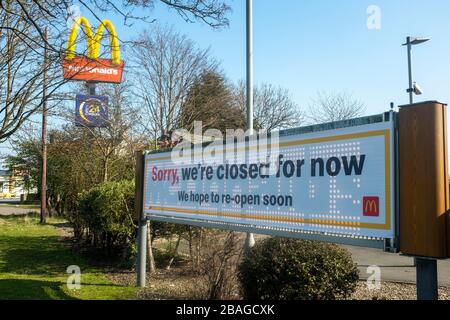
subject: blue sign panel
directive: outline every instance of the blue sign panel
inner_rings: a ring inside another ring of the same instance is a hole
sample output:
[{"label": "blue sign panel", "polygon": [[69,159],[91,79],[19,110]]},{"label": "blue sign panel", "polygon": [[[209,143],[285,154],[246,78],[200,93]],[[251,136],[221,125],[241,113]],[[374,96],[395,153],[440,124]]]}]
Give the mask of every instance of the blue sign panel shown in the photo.
[{"label": "blue sign panel", "polygon": [[106,127],[108,123],[108,106],[109,98],[106,96],[99,96],[77,95],[76,98],[75,123],[77,126],[90,127]]}]

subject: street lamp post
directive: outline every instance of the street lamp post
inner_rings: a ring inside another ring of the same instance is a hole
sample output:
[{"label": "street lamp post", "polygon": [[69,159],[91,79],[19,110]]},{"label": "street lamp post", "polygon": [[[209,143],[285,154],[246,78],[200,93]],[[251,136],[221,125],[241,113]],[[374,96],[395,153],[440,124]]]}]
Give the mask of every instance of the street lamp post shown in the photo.
[{"label": "street lamp post", "polygon": [[413,88],[412,68],[412,52],[411,37],[407,37],[407,42],[408,62],[408,67],[409,83],[408,88],[409,98],[410,104],[413,104],[413,92],[412,88]]},{"label": "street lamp post", "polygon": [[422,92],[418,85],[414,83],[413,78],[412,54],[412,46],[414,45],[418,45],[426,42],[430,40],[431,39],[425,38],[421,38],[407,36],[406,43],[402,46],[407,46],[408,60],[408,64],[409,86],[407,90],[409,94],[409,101],[412,105],[414,101],[413,96],[415,94],[420,95],[418,94],[422,94]]},{"label": "street lamp post", "polygon": [[[246,73],[247,75],[246,80],[246,84],[247,124],[247,128],[249,135],[253,135],[253,0],[247,0],[246,3],[246,66],[247,68]],[[254,236],[252,233],[247,233],[245,244],[245,247],[247,250],[253,247],[255,243]]]},{"label": "street lamp post", "polygon": [[246,64],[247,70],[247,93],[246,91],[247,99],[247,131],[248,129],[251,136],[253,133],[253,0],[247,0],[246,21],[246,36],[247,66]]}]

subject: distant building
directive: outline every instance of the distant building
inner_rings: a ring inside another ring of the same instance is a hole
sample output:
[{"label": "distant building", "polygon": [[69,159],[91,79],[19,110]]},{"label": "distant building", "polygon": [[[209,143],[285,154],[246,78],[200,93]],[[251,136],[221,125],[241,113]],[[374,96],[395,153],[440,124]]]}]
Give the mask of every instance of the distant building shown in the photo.
[{"label": "distant building", "polygon": [[0,198],[18,198],[22,195],[28,193],[28,190],[24,190],[24,183],[28,176],[27,172],[23,170],[19,169],[14,169],[12,170],[0,170]]}]

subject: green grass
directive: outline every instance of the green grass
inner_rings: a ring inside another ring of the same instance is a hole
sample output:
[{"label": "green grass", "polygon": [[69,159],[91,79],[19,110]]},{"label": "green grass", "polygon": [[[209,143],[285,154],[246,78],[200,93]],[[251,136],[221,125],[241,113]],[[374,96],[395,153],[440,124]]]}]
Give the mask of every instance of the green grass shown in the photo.
[{"label": "green grass", "polygon": [[[118,285],[109,281],[101,269],[87,265],[86,260],[73,252],[61,242],[59,228],[64,224],[64,220],[50,219],[49,225],[40,225],[37,218],[27,217],[16,217],[12,218],[0,218],[0,299],[78,299],[101,300],[132,299],[136,298],[136,288]],[[67,286],[67,280],[70,275],[66,273],[67,267],[75,264],[81,268],[81,290],[70,290]]]}]

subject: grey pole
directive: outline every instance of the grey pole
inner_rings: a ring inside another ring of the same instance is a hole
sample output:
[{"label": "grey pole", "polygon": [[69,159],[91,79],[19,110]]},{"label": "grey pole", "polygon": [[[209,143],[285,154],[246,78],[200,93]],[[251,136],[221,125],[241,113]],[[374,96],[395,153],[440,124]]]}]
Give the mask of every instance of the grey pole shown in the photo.
[{"label": "grey pole", "polygon": [[407,43],[406,41],[407,46],[408,56],[408,68],[409,82],[409,86],[408,90],[409,94],[409,98],[410,104],[413,104],[413,87],[412,60],[412,48],[411,37],[407,37]]},{"label": "grey pole", "polygon": [[249,130],[249,134],[253,134],[253,19],[252,15],[253,7],[253,0],[247,0],[247,8],[246,12],[247,20],[246,26],[247,34],[246,38],[247,40],[246,48],[247,54],[247,94],[247,130]]},{"label": "grey pole", "polygon": [[86,84],[87,90],[89,95],[96,95],[96,83],[94,82],[86,82]]},{"label": "grey pole", "polygon": [[[247,100],[247,128],[249,135],[253,135],[253,69],[253,0],[246,0],[246,44],[247,58],[246,62],[247,68],[246,88],[247,90],[246,94]],[[246,237],[245,246],[247,250],[253,247],[255,243],[254,237],[253,233],[247,233]]]},{"label": "grey pole", "polygon": [[146,260],[147,238],[147,221],[144,219],[140,219],[139,223],[138,236],[138,246],[137,269],[137,285],[142,288],[146,286]]},{"label": "grey pole", "polygon": [[437,264],[437,259],[416,258],[416,269],[417,291],[417,300],[438,300],[438,287]]}]

